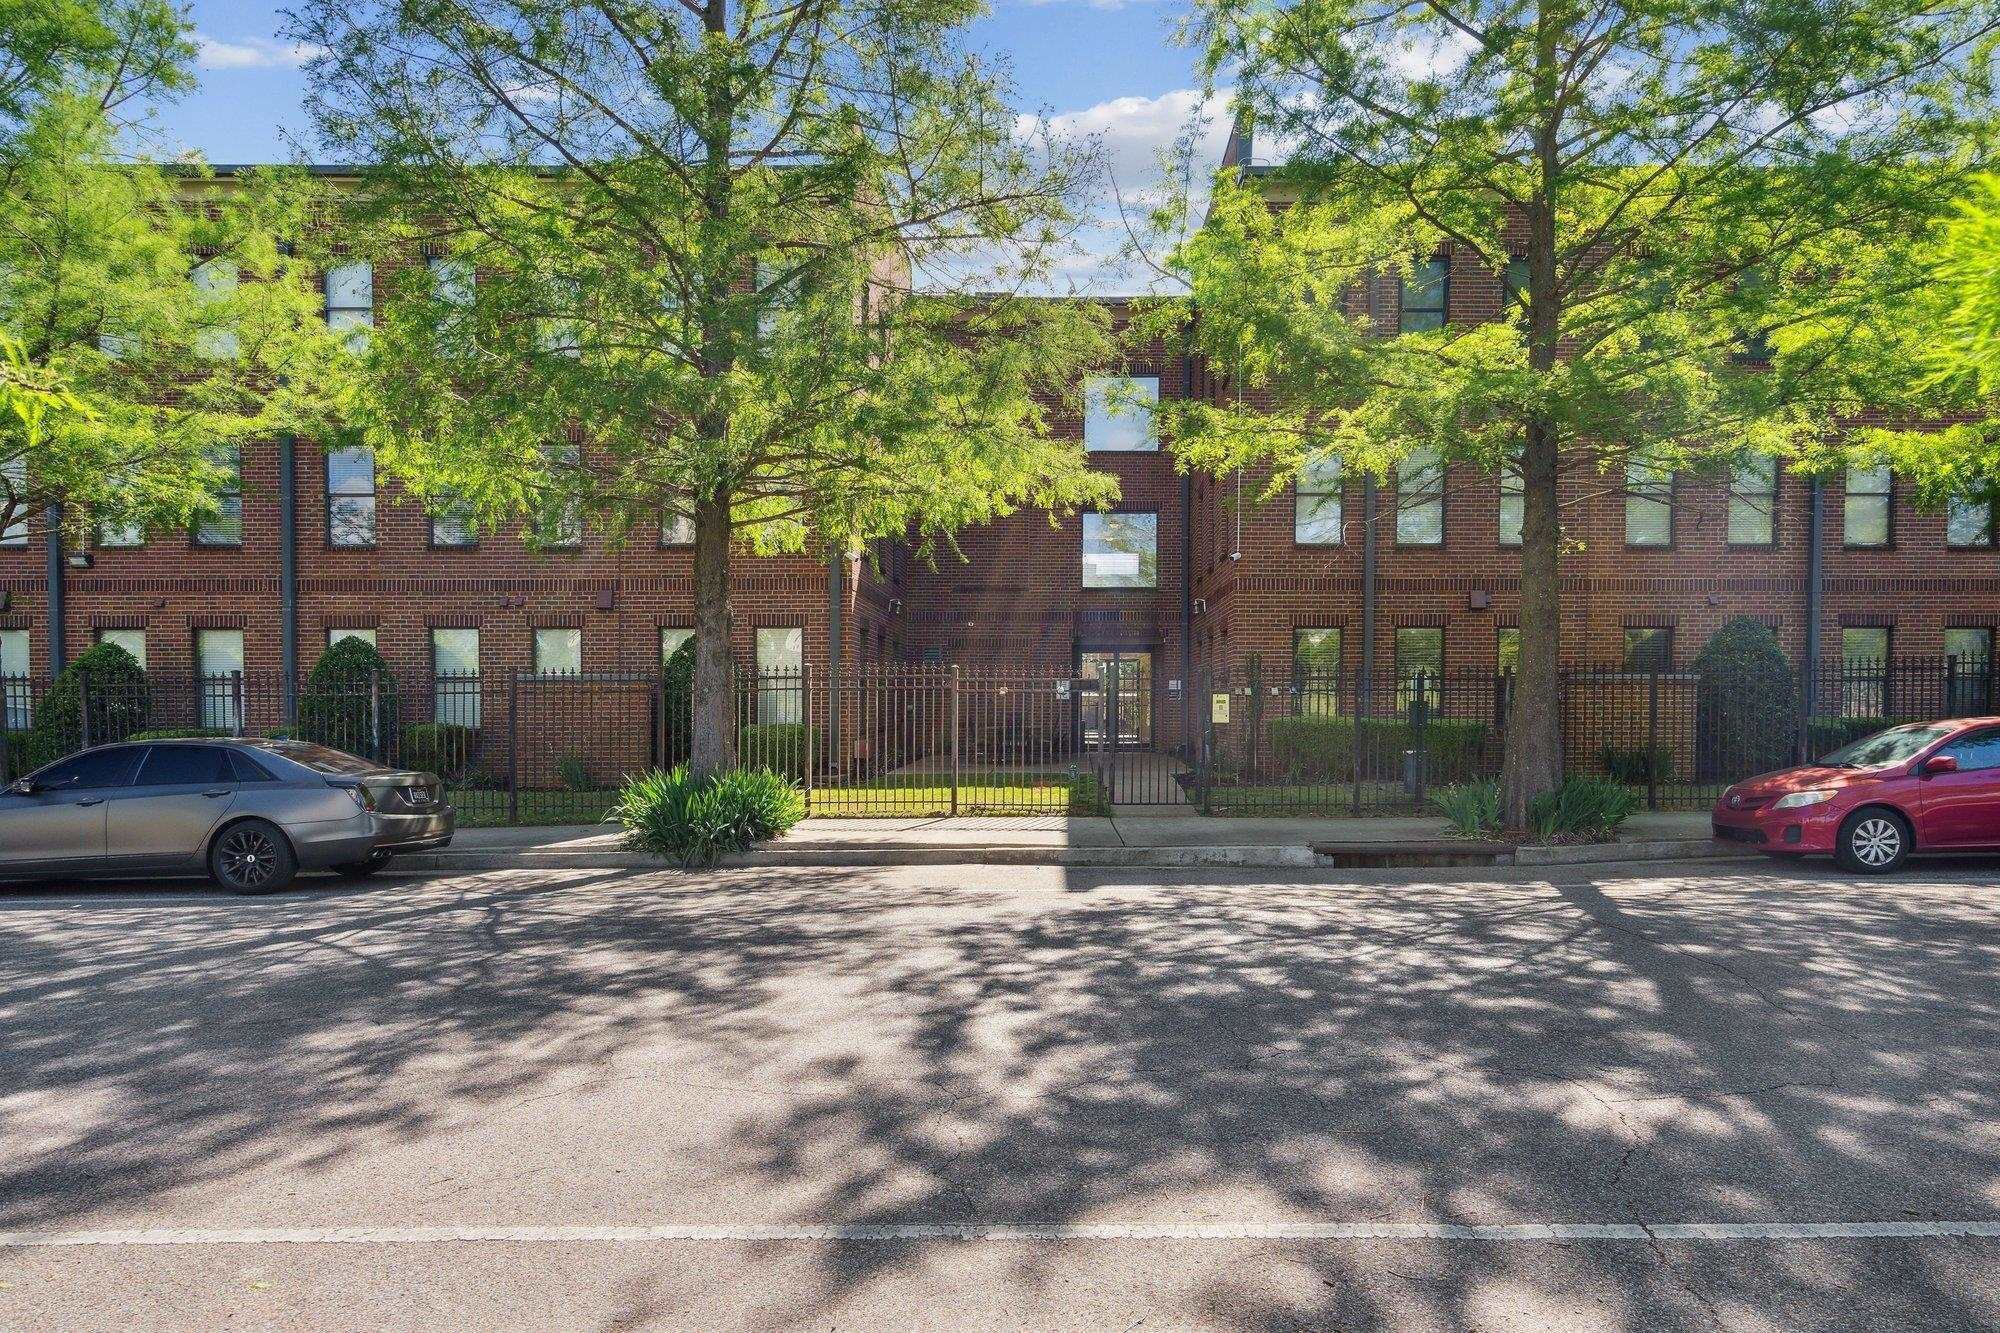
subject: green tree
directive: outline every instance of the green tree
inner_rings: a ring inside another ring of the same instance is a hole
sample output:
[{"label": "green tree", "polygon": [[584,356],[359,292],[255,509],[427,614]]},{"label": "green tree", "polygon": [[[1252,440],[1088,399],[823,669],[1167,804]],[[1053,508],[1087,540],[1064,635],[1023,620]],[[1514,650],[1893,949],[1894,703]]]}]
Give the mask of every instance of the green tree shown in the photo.
[{"label": "green tree", "polygon": [[692,768],[705,775],[727,766],[735,745],[728,580],[732,549],[850,551],[874,536],[935,538],[1026,504],[1056,510],[1109,501],[1116,487],[1045,429],[1045,404],[1106,348],[1102,316],[1084,306],[1025,301],[1004,293],[1044,268],[1091,170],[1086,154],[1019,134],[1003,80],[957,48],[956,31],[980,11],[974,0],[597,0],[472,0],[428,6],[308,0],[294,34],[328,52],[310,67],[317,123],[338,151],[381,164],[358,213],[386,257],[430,245],[439,263],[406,269],[366,361],[371,381],[356,418],[384,467],[432,502],[456,505],[484,525],[527,516],[530,540],[567,542],[589,516],[615,537],[676,517],[693,525],[696,653]]},{"label": "green tree", "polygon": [[[98,524],[127,528],[182,526],[208,512],[230,469],[220,447],[279,431],[320,426],[347,357],[325,328],[313,274],[280,242],[299,233],[312,205],[307,181],[283,171],[216,182],[199,164],[133,160],[134,118],[145,107],[186,87],[192,48],[184,18],[159,0],[0,4],[0,325],[12,344],[3,376],[12,410],[0,413],[0,532],[59,506],[75,536]],[[22,415],[38,390],[44,411]]]},{"label": "green tree", "polygon": [[[1878,306],[1882,276],[1953,202],[1993,143],[1989,59],[1998,17],[1989,0],[1849,0],[1839,5],[1622,0],[1587,6],[1543,0],[1202,0],[1193,29],[1211,80],[1229,76],[1244,121],[1290,150],[1282,166],[1219,180],[1205,225],[1187,235],[1170,262],[1191,291],[1198,345],[1240,372],[1243,406],[1167,408],[1182,456],[1204,467],[1273,460],[1282,480],[1309,460],[1331,455],[1379,477],[1421,451],[1494,474],[1518,469],[1523,497],[1519,673],[1503,770],[1507,823],[1523,826],[1531,799],[1561,780],[1559,714],[1561,507],[1671,470],[1722,469],[1751,455],[1802,454],[1858,403],[1856,382],[1830,353],[1900,312]],[[1432,255],[1506,293],[1503,320],[1472,324],[1396,316],[1396,278],[1428,293]]]}]

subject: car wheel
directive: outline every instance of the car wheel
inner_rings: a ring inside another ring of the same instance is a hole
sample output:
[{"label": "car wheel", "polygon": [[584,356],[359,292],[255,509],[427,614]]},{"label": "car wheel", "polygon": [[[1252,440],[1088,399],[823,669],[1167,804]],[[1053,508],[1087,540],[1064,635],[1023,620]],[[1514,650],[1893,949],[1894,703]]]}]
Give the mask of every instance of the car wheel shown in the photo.
[{"label": "car wheel", "polygon": [[229,826],[216,838],[210,849],[209,867],[212,877],[223,887],[242,894],[258,894],[278,891],[291,883],[297,872],[296,858],[286,838],[276,826],[262,820],[247,820]]},{"label": "car wheel", "polygon": [[386,866],[391,858],[391,853],[384,851],[375,851],[363,860],[339,864],[332,867],[335,873],[344,878],[358,879],[372,876]]},{"label": "car wheel", "polygon": [[1857,811],[1842,825],[1837,842],[1836,859],[1843,868],[1859,873],[1880,874],[1892,872],[1901,866],[1910,851],[1911,833],[1905,821],[1892,811],[1877,807]]}]

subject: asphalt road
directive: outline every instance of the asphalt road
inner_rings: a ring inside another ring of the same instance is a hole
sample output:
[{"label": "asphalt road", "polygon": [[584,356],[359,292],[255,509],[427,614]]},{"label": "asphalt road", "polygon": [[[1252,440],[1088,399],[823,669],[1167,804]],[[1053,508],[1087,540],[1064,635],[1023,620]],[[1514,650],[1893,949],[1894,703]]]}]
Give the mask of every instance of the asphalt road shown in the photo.
[{"label": "asphalt road", "polygon": [[1663,875],[1584,869],[1541,875],[1179,873],[1012,868],[511,874],[314,889],[256,901],[173,886],[0,892],[0,1327],[610,1327],[1993,1328],[2000,1309],[2000,864],[1928,866],[1889,882],[1714,862]]}]

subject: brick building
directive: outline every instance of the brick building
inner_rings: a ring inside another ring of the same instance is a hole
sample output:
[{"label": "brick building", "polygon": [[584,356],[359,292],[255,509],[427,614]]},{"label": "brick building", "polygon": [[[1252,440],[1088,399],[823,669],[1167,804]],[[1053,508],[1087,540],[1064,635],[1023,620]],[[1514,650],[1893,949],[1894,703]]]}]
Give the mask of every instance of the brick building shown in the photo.
[{"label": "brick building", "polygon": [[[1321,669],[1490,671],[1507,663],[1517,590],[1519,504],[1494,477],[1413,463],[1378,483],[1321,469],[1271,495],[1263,475],[1184,476],[1151,428],[1148,398],[1228,393],[1225,375],[1158,345],[1091,379],[1086,414],[1058,424],[1122,483],[1116,512],[1059,521],[1027,512],[966,534],[932,566],[890,541],[860,559],[741,556],[734,570],[735,653],[760,669],[947,662],[1102,675],[1114,662],[1135,710],[1120,734],[1165,746],[1177,741],[1196,672],[1285,671],[1296,658]],[[190,534],[112,533],[72,550],[38,527],[0,535],[0,676],[45,676],[95,640],[114,639],[165,675],[305,670],[334,636],[370,636],[401,676],[529,671],[650,672],[692,626],[692,550],[673,529],[642,529],[617,548],[586,530],[572,549],[530,551],[513,532],[474,536],[419,510],[359,452],[278,439],[243,450],[240,489],[223,517]],[[1726,617],[1763,617],[1794,659],[1953,653],[1987,658],[2000,613],[1994,515],[1985,505],[1921,515],[1896,477],[1863,472],[1821,487],[1776,472],[1709,479],[1634,475],[1575,490],[1565,511],[1566,657],[1577,664],[1686,663]],[[1497,318],[1505,277],[1449,255],[1378,294],[1385,312],[1410,324]],[[364,320],[372,298],[369,273],[347,269],[328,276],[329,319]]]}]

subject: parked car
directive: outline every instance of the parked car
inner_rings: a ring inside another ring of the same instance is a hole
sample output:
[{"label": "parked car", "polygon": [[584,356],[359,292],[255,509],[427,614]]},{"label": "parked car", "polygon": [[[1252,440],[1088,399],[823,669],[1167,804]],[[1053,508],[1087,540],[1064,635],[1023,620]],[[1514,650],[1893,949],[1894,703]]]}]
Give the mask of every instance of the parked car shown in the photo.
[{"label": "parked car", "polygon": [[1867,874],[1897,870],[1911,853],[1947,851],[2000,851],[2000,716],[1907,724],[1888,728],[1833,751],[1815,763],[1752,777],[1729,787],[1716,802],[1712,818],[1714,834],[1780,856],[1831,854],[1842,867]]},{"label": "parked car", "polygon": [[394,769],[323,746],[290,740],[185,740],[101,745],[48,765],[0,790],[0,878],[92,878],[207,873],[224,887],[248,894],[285,888],[300,870],[330,869],[347,876],[372,875],[398,853],[449,844],[456,819],[435,774]]}]

